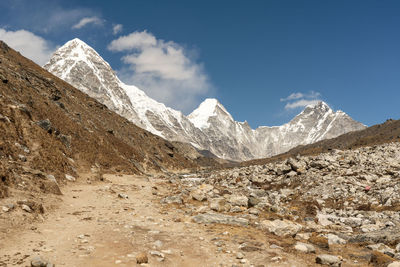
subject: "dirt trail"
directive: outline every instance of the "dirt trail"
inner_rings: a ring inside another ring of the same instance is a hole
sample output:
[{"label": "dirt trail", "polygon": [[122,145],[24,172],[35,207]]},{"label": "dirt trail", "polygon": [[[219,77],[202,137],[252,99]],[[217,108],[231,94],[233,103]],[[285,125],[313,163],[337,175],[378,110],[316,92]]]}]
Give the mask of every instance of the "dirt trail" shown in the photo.
[{"label": "dirt trail", "polygon": [[[45,220],[31,225],[26,229],[17,234],[10,234],[5,242],[0,242],[0,266],[30,266],[31,259],[37,255],[59,266],[136,266],[136,255],[142,252],[147,253],[149,261],[148,266],[230,266],[241,263],[234,249],[238,247],[240,239],[254,241],[261,236],[252,230],[218,225],[208,226],[192,223],[190,214],[185,214],[184,210],[176,209],[172,206],[166,207],[160,204],[160,195],[164,194],[169,190],[168,186],[161,181],[153,178],[125,175],[121,176],[111,175],[105,175],[106,181],[92,184],[82,183],[75,183],[63,188],[62,200],[58,208],[46,215]],[[269,261],[276,254],[272,251],[254,251],[244,255],[260,262]],[[163,254],[164,258],[156,255],[151,255],[152,250]],[[300,259],[295,259],[286,263],[293,264]],[[268,264],[264,266],[273,266],[276,264]],[[241,266],[251,266],[245,263]]]}]

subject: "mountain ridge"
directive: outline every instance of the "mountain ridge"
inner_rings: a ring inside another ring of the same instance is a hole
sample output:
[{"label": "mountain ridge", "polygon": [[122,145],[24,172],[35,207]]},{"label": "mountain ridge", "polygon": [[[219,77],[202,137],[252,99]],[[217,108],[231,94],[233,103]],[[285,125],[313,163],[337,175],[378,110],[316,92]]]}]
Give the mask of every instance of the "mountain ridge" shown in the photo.
[{"label": "mountain ridge", "polygon": [[208,150],[220,158],[239,161],[272,156],[286,151],[298,145],[302,145],[337,136],[344,133],[365,128],[365,125],[351,119],[348,115],[341,111],[334,112],[326,103],[320,103],[314,106],[309,106],[288,123],[280,126],[261,126],[256,129],[252,129],[247,122],[237,122],[217,99],[209,98],[205,100],[190,114],[186,116],[181,112],[168,107],[147,96],[144,91],[132,85],[126,85],[120,80],[107,62],[92,48],[84,42],[76,38],[68,42],[57,50],[44,68],[86,93],[95,98],[112,110],[143,128],[168,140],[188,143],[201,150]]}]

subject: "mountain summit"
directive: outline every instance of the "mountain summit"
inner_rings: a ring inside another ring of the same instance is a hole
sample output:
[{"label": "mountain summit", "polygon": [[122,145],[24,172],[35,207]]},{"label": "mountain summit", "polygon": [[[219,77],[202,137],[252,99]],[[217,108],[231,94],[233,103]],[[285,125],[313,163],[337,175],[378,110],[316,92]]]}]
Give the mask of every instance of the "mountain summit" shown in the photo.
[{"label": "mountain summit", "polygon": [[208,121],[211,117],[220,116],[225,118],[223,119],[230,121],[234,121],[233,117],[231,115],[225,108],[217,99],[213,98],[207,98],[200,104],[198,108],[194,110],[191,114],[188,115],[188,119],[198,128],[202,129],[210,127],[210,125]]},{"label": "mountain summit", "polygon": [[265,126],[253,129],[245,122],[237,122],[217,99],[210,98],[201,103],[190,115],[185,116],[179,111],[169,108],[149,97],[140,89],[132,85],[126,85],[120,80],[107,62],[92,48],[84,42],[78,39],[73,39],[57,50],[44,68],[102,103],[112,110],[143,128],[170,141],[178,141],[188,143],[199,149],[208,150],[222,158],[234,160],[246,160],[267,157],[284,152],[296,146],[313,143],[320,140],[334,137],[351,131],[365,129],[364,125],[351,119],[348,115],[341,111],[334,112],[326,103],[322,102],[308,106],[290,122],[280,126],[269,127]]}]

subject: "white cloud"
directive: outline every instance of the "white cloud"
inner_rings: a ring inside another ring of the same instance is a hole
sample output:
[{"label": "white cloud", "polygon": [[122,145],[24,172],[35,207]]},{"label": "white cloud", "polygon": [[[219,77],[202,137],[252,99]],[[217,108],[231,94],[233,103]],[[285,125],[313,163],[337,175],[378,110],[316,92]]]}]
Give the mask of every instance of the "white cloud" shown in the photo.
[{"label": "white cloud", "polygon": [[115,35],[119,33],[123,30],[123,25],[121,24],[117,24],[113,25],[113,34]]},{"label": "white cloud", "polygon": [[182,46],[172,41],[167,42],[157,38],[152,34],[144,31],[142,32],[135,32],[112,41],[107,48],[112,51],[122,51],[126,53],[122,58],[123,61],[128,67],[120,71],[121,78],[127,82],[135,84],[145,91],[149,96],[164,103],[168,106],[187,112],[194,108],[197,102],[197,98],[208,93],[211,87],[202,65],[196,62]]},{"label": "white cloud", "polygon": [[311,100],[301,99],[294,102],[288,103],[285,105],[285,109],[290,110],[288,109],[293,109],[301,107],[303,108],[309,105],[314,105],[321,101],[321,100],[316,99],[314,100]]},{"label": "white cloud", "polygon": [[294,109],[302,107],[303,108],[307,106],[308,105],[313,105],[321,101],[321,95],[319,92],[311,91],[307,93],[296,92],[289,95],[288,97],[279,99],[282,102],[288,102],[285,106],[286,111],[287,110]]},{"label": "white cloud", "polygon": [[[142,32],[134,32],[128,35],[119,37],[118,39],[112,41],[108,47],[109,50],[114,51],[122,51],[127,50],[140,49],[144,50],[146,48],[157,47],[157,40],[154,35],[145,31]],[[159,41],[163,42],[162,40]]]},{"label": "white cloud", "polygon": [[94,16],[92,17],[86,17],[82,18],[79,22],[72,26],[72,29],[80,29],[85,26],[89,24],[100,25],[104,24],[103,23],[103,20],[98,17]]},{"label": "white cloud", "polygon": [[298,99],[304,97],[304,94],[302,93],[294,93],[290,94],[288,97],[284,98],[279,99],[281,100],[279,101],[284,102],[291,100]]},{"label": "white cloud", "polygon": [[55,49],[50,43],[41,37],[36,35],[31,32],[24,30],[10,31],[0,28],[0,39],[7,43],[9,46],[18,51],[24,56],[31,59],[36,63],[42,66],[48,61]]}]

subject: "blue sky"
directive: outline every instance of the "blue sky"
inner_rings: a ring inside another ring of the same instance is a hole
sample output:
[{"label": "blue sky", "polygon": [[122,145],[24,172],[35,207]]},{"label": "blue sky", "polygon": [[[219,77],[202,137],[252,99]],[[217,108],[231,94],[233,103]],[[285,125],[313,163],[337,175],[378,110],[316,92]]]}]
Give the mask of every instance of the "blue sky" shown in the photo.
[{"label": "blue sky", "polygon": [[[335,1],[277,1],[149,1],[49,1],[2,0],[0,6],[2,13],[0,20],[0,39],[15,43],[23,54],[34,55],[36,61],[42,62],[59,46],[71,39],[78,37],[96,49],[111,65],[125,82],[136,84],[153,97],[187,113],[193,109],[206,97],[217,97],[236,120],[249,122],[252,127],[263,125],[277,125],[287,122],[311,101],[324,100],[334,109],[341,109],[357,120],[369,125],[380,123],[389,118],[400,119],[400,15],[400,1],[339,0]],[[151,59],[166,63],[165,68],[155,67]]]}]

